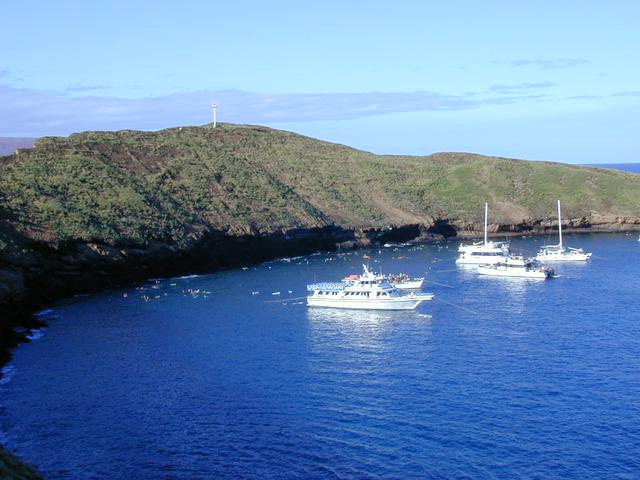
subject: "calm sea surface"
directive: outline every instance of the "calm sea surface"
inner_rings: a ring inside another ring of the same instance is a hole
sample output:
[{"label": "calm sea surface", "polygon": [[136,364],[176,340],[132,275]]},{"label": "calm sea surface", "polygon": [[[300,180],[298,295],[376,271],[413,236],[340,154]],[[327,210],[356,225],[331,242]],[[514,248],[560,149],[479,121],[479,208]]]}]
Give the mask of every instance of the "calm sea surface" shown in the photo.
[{"label": "calm sea surface", "polygon": [[[55,305],[47,314],[50,324],[32,343],[19,346],[0,386],[0,441],[52,479],[169,479],[506,478],[640,479],[640,245],[637,234],[566,236],[566,243],[595,252],[589,264],[556,266],[561,277],[547,281],[484,278],[455,266],[456,243],[311,256],[203,276],[153,281],[131,288],[78,298]],[[307,282],[334,280],[359,271],[363,253],[371,254],[376,270],[426,276],[437,299],[409,312],[378,312],[308,309],[302,300]],[[533,254],[545,238],[512,239],[513,248]]]},{"label": "calm sea surface", "polygon": [[588,166],[602,168],[606,168],[625,171],[627,172],[636,173],[640,174],[640,163],[619,163],[617,164],[596,164],[586,165]]}]

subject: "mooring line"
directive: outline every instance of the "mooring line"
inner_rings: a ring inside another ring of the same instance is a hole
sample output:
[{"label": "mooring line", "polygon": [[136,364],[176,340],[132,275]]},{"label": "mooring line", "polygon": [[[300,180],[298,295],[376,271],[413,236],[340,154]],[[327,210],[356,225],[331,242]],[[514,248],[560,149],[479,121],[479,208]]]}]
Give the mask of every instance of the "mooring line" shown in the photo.
[{"label": "mooring line", "polygon": [[441,270],[436,270],[430,271],[427,273],[444,273],[456,271],[459,271],[459,269],[457,268],[453,269]]},{"label": "mooring line", "polygon": [[466,311],[475,315],[479,315],[479,313],[470,309],[467,308],[441,299],[436,296],[434,299],[435,300]]},{"label": "mooring line", "polygon": [[283,298],[284,299],[270,300],[265,300],[264,303],[281,303],[290,301],[294,301],[304,299],[308,298],[306,297],[308,296],[303,296],[303,297]]},{"label": "mooring line", "polygon": [[437,282],[431,281],[425,279],[424,282],[425,282],[437,285],[442,286],[449,288],[456,288],[453,286]]}]

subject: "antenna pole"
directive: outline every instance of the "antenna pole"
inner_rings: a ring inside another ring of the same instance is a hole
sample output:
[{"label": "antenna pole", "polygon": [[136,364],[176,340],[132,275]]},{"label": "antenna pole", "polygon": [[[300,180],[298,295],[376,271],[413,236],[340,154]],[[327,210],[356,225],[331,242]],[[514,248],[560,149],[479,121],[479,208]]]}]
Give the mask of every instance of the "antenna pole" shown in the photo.
[{"label": "antenna pole", "polygon": [[488,203],[485,203],[485,209],[484,228],[484,243],[486,246],[487,242],[487,238],[488,218]]},{"label": "antenna pole", "polygon": [[562,235],[561,216],[561,211],[560,200],[557,201],[558,217],[559,237],[559,244],[561,250],[562,248]]}]

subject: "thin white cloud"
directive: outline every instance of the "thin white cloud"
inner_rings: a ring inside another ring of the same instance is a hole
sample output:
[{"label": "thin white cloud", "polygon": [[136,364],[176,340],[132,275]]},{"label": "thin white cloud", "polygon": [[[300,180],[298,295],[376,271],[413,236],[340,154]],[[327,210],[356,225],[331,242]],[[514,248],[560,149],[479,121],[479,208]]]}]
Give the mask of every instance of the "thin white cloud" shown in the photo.
[{"label": "thin white cloud", "polygon": [[[75,95],[68,91],[48,91],[20,88],[0,84],[0,136],[21,136],[64,135],[81,130],[107,130],[130,129],[154,130],[181,125],[198,125],[212,121],[211,102],[218,103],[218,121],[237,123],[271,124],[278,123],[346,120],[384,114],[425,111],[455,111],[479,108],[485,105],[499,105],[551,99],[545,90],[556,85],[553,81],[512,85],[494,85],[484,94],[478,92],[461,95],[451,95],[428,91],[402,92],[270,94],[232,90],[188,92],[136,99],[82,94],[82,89],[98,90],[108,88],[101,86],[70,86]],[[618,96],[632,96],[635,92],[617,92]]]},{"label": "thin white cloud", "polygon": [[537,58],[535,59],[519,59],[508,62],[511,65],[515,67],[534,66],[547,70],[554,69],[563,69],[585,64],[590,62],[589,60],[581,58],[568,58],[546,59]]},{"label": "thin white cloud", "polygon": [[640,91],[620,91],[622,92],[617,92],[610,94],[610,96],[615,97],[636,97],[640,96]]},{"label": "thin white cloud", "polygon": [[565,97],[565,100],[598,100],[604,98],[603,96],[597,95],[588,95],[584,94],[586,95],[580,95]]},{"label": "thin white cloud", "polygon": [[[387,92],[320,94],[265,94],[233,90],[191,92],[136,99],[90,95],[70,95],[66,92],[39,91],[0,85],[0,134],[23,136],[54,134],[66,134],[74,131],[92,129],[120,129],[124,128],[155,129],[178,125],[207,123],[212,120],[211,104],[214,100],[218,105],[218,120],[239,123],[266,123],[340,120],[391,113],[430,110],[455,110],[476,108],[479,102],[465,97],[441,94],[427,91],[391,93]],[[80,91],[83,87],[73,86],[67,90]]]},{"label": "thin white cloud", "polygon": [[554,87],[558,85],[557,83],[549,81],[543,81],[545,82],[523,83],[513,85],[495,84],[489,87],[489,91],[494,93],[501,94],[526,94],[533,90],[537,90],[547,88]]},{"label": "thin white cloud", "polygon": [[86,92],[103,90],[107,90],[109,87],[102,85],[82,85],[77,83],[67,86],[64,91],[69,93],[80,92]]}]

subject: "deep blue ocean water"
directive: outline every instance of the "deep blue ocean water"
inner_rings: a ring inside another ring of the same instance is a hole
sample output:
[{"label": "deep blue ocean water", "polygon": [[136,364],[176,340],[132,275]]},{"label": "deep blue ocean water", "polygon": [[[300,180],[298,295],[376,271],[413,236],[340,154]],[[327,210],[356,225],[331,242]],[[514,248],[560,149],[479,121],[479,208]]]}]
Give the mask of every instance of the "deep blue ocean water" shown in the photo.
[{"label": "deep blue ocean water", "polygon": [[602,168],[606,168],[625,171],[626,172],[636,173],[640,174],[640,163],[614,163],[612,164],[595,164],[585,165],[588,166]]},{"label": "deep blue ocean water", "polygon": [[[566,235],[566,243],[595,252],[589,264],[557,265],[558,278],[546,281],[485,278],[454,265],[457,243],[317,255],[191,278],[153,280],[132,288],[76,298],[55,305],[46,313],[50,326],[17,349],[0,388],[0,441],[52,479],[316,479],[502,478],[509,479],[598,478],[640,479],[640,245],[637,234]],[[371,254],[376,270],[428,276],[427,290],[436,292],[436,299],[410,312],[379,312],[308,309],[303,301],[306,283],[334,280],[359,271],[363,253]],[[511,239],[514,249],[533,254],[546,238]]]}]

